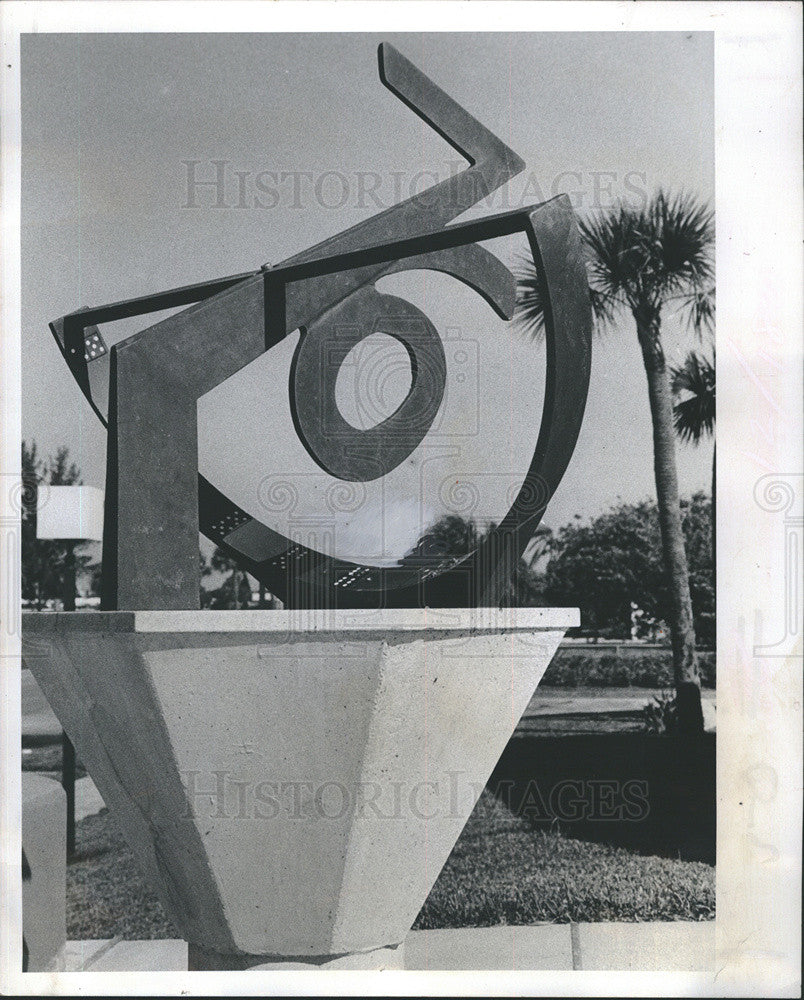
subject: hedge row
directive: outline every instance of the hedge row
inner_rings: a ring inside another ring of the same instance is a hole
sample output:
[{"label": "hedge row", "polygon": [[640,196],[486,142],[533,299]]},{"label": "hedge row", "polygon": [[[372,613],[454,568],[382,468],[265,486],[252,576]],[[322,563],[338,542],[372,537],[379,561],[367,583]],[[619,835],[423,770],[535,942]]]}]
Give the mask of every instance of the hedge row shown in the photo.
[{"label": "hedge row", "polygon": [[[585,686],[596,687],[616,687],[673,688],[672,653],[670,649],[654,649],[635,655],[631,651],[627,655],[590,653],[576,647],[560,647],[547,670],[540,686],[573,688]],[[712,651],[698,652],[698,662],[703,687],[715,689],[716,665],[716,654]]]}]

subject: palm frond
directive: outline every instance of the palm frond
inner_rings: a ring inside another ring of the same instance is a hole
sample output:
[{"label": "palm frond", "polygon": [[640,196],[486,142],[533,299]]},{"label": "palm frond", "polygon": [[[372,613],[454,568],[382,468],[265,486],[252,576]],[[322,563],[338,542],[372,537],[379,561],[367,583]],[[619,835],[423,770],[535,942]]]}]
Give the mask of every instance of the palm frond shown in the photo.
[{"label": "palm frond", "polygon": [[677,400],[674,406],[674,426],[677,434],[683,442],[697,444],[705,437],[711,436],[714,432],[716,415],[715,369],[711,360],[698,352],[690,351],[681,366],[671,367],[671,383],[673,392]]},{"label": "palm frond", "polygon": [[580,222],[582,235],[593,256],[592,273],[595,287],[624,298],[633,309],[648,306],[659,308],[670,294],[690,292],[713,284],[714,217],[711,209],[692,196],[684,193],[671,197],[661,189],[645,206],[638,208],[622,203],[590,220]]},{"label": "palm frond", "polygon": [[[711,326],[714,316],[714,216],[712,210],[693,196],[685,193],[671,196],[661,190],[643,206],[637,207],[622,203],[592,217],[578,220],[587,259],[587,267],[593,311],[599,326],[612,324],[621,308],[657,320],[664,305],[675,297],[686,301],[690,323],[698,330]],[[522,261],[518,278],[517,320],[530,334],[538,336],[543,332],[543,307],[540,285],[533,261]]]},{"label": "palm frond", "polygon": [[[522,258],[519,262],[515,275],[517,282],[517,291],[515,319],[528,334],[538,339],[544,335],[544,305],[538,272],[532,259]],[[600,328],[613,324],[618,310],[621,304],[613,297],[596,287],[590,281],[589,290],[593,316]]]},{"label": "palm frond", "polygon": [[703,288],[697,288],[682,296],[679,312],[686,326],[701,337],[704,331],[713,332],[715,321],[715,287],[713,285]]},{"label": "palm frond", "polygon": [[544,332],[544,304],[539,277],[533,260],[528,258],[522,258],[518,263],[515,273],[517,288],[515,319],[525,331],[535,338],[540,338]]},{"label": "palm frond", "polygon": [[684,192],[672,197],[662,191],[649,203],[650,235],[653,242],[652,266],[656,282],[666,295],[711,286],[714,276],[714,215],[711,209],[693,196]]},{"label": "palm frond", "polygon": [[610,211],[591,218],[580,220],[579,226],[583,240],[591,255],[590,276],[592,285],[607,297],[630,301],[633,288],[640,283],[645,263],[639,213],[628,206],[620,205]]}]

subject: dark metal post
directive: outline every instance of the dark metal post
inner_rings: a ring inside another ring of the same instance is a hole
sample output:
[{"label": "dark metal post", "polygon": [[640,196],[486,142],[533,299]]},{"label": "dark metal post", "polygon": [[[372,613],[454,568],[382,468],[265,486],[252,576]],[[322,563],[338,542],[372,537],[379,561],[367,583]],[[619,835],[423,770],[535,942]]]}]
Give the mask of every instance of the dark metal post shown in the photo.
[{"label": "dark metal post", "polygon": [[75,548],[74,543],[68,541],[65,545],[65,553],[64,574],[62,582],[62,598],[64,611],[75,611],[76,607],[76,571]]},{"label": "dark metal post", "polygon": [[[66,851],[68,860],[75,854],[75,786],[76,756],[74,747],[66,733],[62,731],[62,786],[66,794],[67,813],[66,818]],[[65,559],[62,595],[64,611],[76,611],[76,574],[75,545],[68,541],[65,545]]]},{"label": "dark metal post", "polygon": [[66,733],[62,731],[62,786],[66,794],[67,814],[66,851],[68,860],[74,856],[75,850],[75,793],[76,759],[75,749]]}]

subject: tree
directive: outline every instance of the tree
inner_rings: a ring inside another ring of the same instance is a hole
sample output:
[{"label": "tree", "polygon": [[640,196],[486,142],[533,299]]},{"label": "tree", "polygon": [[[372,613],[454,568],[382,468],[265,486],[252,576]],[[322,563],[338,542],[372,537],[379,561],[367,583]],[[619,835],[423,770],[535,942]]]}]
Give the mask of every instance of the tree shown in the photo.
[{"label": "tree", "polygon": [[658,594],[663,580],[662,568],[656,557],[658,551],[656,525],[651,523],[651,505],[646,502],[635,505],[623,505],[585,524],[579,520],[560,529],[553,541],[551,556],[546,572],[545,590],[548,601],[558,605],[577,603],[581,608],[582,627],[599,637],[626,637],[630,635],[633,601],[649,617],[655,619],[662,617]]},{"label": "tree", "polygon": [[[200,581],[202,581],[211,575],[212,569],[208,560],[202,551],[199,550],[199,573]],[[210,593],[204,586],[202,582],[199,583],[199,606],[203,609],[208,608],[211,600]]]},{"label": "tree", "polygon": [[[689,351],[682,366],[671,368],[672,388],[675,400],[674,411],[674,425],[676,433],[682,442],[697,446],[703,439],[714,436],[716,415],[715,370],[714,361],[697,351]],[[716,536],[716,453],[713,447],[711,490],[712,542],[713,562],[716,562],[715,540]]]},{"label": "tree", "polygon": [[[651,501],[635,504],[622,504],[586,523],[579,518],[559,530],[552,540],[550,557],[545,574],[545,598],[554,605],[577,603],[581,608],[582,627],[597,636],[626,639],[631,633],[633,606],[637,606],[646,622],[660,625],[669,618],[671,603],[661,550],[661,537],[657,505]],[[710,539],[709,498],[699,492],[689,500],[681,500],[683,530],[690,561],[691,592],[695,626],[708,646],[711,640],[714,604]]]},{"label": "tree", "polygon": [[690,499],[681,501],[686,552],[688,556],[690,586],[696,636],[698,647],[714,649],[716,640],[715,629],[715,553],[713,541],[714,524],[712,499],[702,492],[697,492]]},{"label": "tree", "polygon": [[[714,249],[714,217],[712,211],[693,196],[684,194],[673,197],[661,190],[640,209],[621,204],[589,220],[580,220],[581,235],[586,251],[592,306],[598,326],[613,326],[624,311],[632,315],[646,376],[653,430],[654,468],[664,564],[671,600],[670,622],[680,730],[702,732],[703,722],[688,571],[683,536],[676,467],[671,383],[662,341],[662,322],[666,308],[679,304],[689,325],[698,332],[711,324],[713,317]],[[532,264],[526,265],[519,287],[519,316],[526,329],[537,335],[543,330],[544,314],[539,278]]]},{"label": "tree", "polygon": [[460,558],[474,551],[480,540],[480,534],[474,521],[465,519],[457,515],[444,515],[431,526],[419,539],[416,544],[400,561],[400,565],[425,568],[458,562]]},{"label": "tree", "polygon": [[[416,544],[400,561],[401,566],[421,568],[444,567],[458,562],[477,548],[485,538],[496,530],[496,524],[490,523],[485,532],[481,532],[472,519],[467,520],[457,515],[444,515],[423,534]],[[536,571],[536,565],[545,551],[550,534],[549,529],[540,526],[526,549],[527,558],[520,558],[512,569],[510,577],[501,596],[501,605],[513,607],[543,605],[543,579]]]},{"label": "tree", "polygon": [[553,537],[552,529],[543,524],[540,524],[526,546],[522,555],[522,559],[528,567],[535,570],[539,562],[550,553]]},{"label": "tree", "polygon": [[69,449],[62,445],[53,456],[44,461],[39,457],[36,442],[27,443],[23,440],[21,469],[25,501],[22,512],[22,549],[21,556],[22,598],[31,602],[40,611],[50,599],[61,598],[64,610],[75,610],[75,576],[77,571],[85,568],[90,562],[89,556],[80,552],[81,543],[67,540],[63,541],[38,539],[36,531],[38,494],[42,483],[59,486],[81,484],[80,470],[69,458]]},{"label": "tree", "polygon": [[220,549],[216,547],[208,564],[202,553],[200,556],[202,577],[208,577],[214,572],[224,574],[225,578],[217,589],[208,591],[202,589],[201,598],[202,606],[214,609],[232,609],[239,610],[249,607],[251,599],[251,587],[246,573],[240,569],[237,563]]},{"label": "tree", "polygon": [[510,582],[501,595],[501,607],[541,607],[546,605],[544,574],[538,572],[535,567],[535,561],[531,564],[524,558],[520,558],[515,564],[512,570]]},{"label": "tree", "polygon": [[38,540],[36,536],[36,513],[39,485],[43,478],[42,471],[43,461],[39,458],[36,442],[31,442],[30,446],[24,440],[22,444],[21,469],[24,502],[21,515],[21,579],[23,600],[32,602],[37,610],[41,610],[48,599],[57,593],[57,581],[55,575],[55,543]]}]

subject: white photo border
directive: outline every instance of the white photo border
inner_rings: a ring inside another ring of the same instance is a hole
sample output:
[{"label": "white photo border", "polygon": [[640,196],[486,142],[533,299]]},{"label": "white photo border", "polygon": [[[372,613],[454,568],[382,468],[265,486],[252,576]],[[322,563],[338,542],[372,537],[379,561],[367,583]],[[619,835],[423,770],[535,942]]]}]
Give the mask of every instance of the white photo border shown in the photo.
[{"label": "white photo border", "polygon": [[[802,747],[802,619],[788,612],[800,584],[801,565],[789,562],[801,546],[802,447],[802,220],[802,8],[788,2],[473,2],[282,0],[275,2],[109,2],[17,2],[0,7],[2,27],[2,392],[0,614],[2,729],[0,932],[0,990],[33,995],[61,992],[96,994],[288,994],[660,996],[799,996],[800,990]],[[21,966],[20,799],[20,627],[18,521],[13,488],[20,475],[20,34],[27,32],[192,32],[331,31],[572,31],[582,25],[584,31],[715,31],[717,281],[718,285],[717,616],[718,676],[717,775],[718,786],[717,949],[713,974],[577,972],[197,973],[20,973]]]}]

